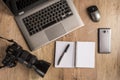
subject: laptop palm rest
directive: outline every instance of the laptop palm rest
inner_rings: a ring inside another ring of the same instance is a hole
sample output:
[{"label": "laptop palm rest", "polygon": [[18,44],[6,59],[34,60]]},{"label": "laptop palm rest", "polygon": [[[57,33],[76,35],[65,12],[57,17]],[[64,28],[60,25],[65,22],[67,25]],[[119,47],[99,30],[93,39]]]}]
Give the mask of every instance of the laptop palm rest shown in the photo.
[{"label": "laptop palm rest", "polygon": [[66,33],[66,32],[63,25],[61,24],[62,23],[58,24],[46,30],[45,31],[45,32],[47,36],[50,41],[61,36],[62,35]]}]

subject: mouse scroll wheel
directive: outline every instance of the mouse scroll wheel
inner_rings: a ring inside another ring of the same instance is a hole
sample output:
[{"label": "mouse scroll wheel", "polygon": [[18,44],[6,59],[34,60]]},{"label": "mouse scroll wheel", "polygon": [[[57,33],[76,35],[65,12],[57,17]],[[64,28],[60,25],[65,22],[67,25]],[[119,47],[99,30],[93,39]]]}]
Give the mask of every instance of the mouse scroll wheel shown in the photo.
[{"label": "mouse scroll wheel", "polygon": [[92,10],[93,11],[97,10],[93,7]]},{"label": "mouse scroll wheel", "polygon": [[88,12],[93,12],[98,10],[99,9],[95,6],[91,6],[87,8]]},{"label": "mouse scroll wheel", "polygon": [[97,7],[93,7],[92,10],[93,11],[97,11],[99,9]]}]

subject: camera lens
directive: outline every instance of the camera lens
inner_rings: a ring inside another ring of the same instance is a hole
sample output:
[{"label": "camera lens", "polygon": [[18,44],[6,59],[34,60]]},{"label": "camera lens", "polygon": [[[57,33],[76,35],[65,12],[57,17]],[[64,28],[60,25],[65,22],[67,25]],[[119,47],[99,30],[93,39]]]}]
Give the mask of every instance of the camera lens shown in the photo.
[{"label": "camera lens", "polygon": [[33,67],[36,72],[42,77],[44,77],[50,66],[50,63],[47,62],[42,60],[38,60],[34,63],[36,64],[33,64]]},{"label": "camera lens", "polygon": [[103,32],[106,33],[105,29]]}]

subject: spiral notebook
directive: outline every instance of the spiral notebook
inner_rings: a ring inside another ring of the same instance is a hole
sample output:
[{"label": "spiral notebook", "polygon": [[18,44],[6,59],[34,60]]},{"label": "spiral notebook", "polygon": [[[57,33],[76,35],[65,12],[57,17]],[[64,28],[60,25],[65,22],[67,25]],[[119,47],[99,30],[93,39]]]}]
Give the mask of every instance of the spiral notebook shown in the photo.
[{"label": "spiral notebook", "polygon": [[[81,68],[95,68],[95,42],[69,42],[57,41],[56,44],[55,59],[55,67],[58,68],[72,68],[76,67]],[[57,64],[59,59],[63,52],[65,48],[68,44],[70,45],[67,51],[62,58],[59,65]]]}]

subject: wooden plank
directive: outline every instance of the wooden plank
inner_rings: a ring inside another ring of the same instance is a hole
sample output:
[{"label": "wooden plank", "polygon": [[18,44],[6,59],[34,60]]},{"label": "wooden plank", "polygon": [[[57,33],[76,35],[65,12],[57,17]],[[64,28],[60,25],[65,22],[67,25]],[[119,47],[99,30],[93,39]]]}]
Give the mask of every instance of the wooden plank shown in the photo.
[{"label": "wooden plank", "polygon": [[[67,35],[57,40],[64,41],[95,41],[96,43],[96,68],[94,69],[82,69],[78,68],[70,69],[58,69],[54,68],[54,51],[55,45],[54,47],[55,41],[48,44],[37,50],[31,53],[38,57],[38,59],[43,59],[52,63],[52,64],[49,70],[44,78],[39,77],[34,71],[27,68],[21,64],[17,63],[19,64],[14,68],[5,68],[0,70],[0,80],[120,80],[120,36],[119,37],[120,31],[120,0],[74,0],[74,3],[79,13],[85,24],[85,26],[84,27],[74,31]],[[22,35],[17,26],[13,17],[9,11],[7,9],[1,2],[1,0],[0,1],[0,35],[10,39],[13,39],[21,45],[24,49],[29,50],[24,40]],[[103,27],[108,27],[112,29],[112,52],[109,54],[98,54],[97,49],[97,29],[100,28],[105,28]],[[101,13],[102,18],[101,18],[100,22],[96,23],[92,22],[89,18],[86,12],[86,8],[91,5],[97,5]],[[9,44],[4,41],[0,40],[0,62],[5,54],[5,51],[4,51]]]}]

